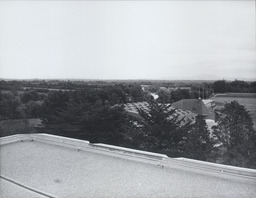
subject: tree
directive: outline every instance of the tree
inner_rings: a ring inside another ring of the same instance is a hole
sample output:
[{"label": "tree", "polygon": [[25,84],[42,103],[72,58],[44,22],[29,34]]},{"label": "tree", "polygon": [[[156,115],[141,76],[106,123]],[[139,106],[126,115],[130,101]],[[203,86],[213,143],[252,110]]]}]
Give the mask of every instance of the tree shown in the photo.
[{"label": "tree", "polygon": [[136,84],[131,84],[133,85],[130,85],[125,88],[125,93],[126,91],[127,95],[131,100],[130,102],[139,102],[144,100],[144,94],[142,89],[141,86]]},{"label": "tree", "polygon": [[132,126],[130,121],[127,115],[122,106],[111,106],[103,105],[105,106],[100,106],[92,108],[88,113],[84,114],[84,116],[81,123],[82,125],[80,136],[81,137],[90,141],[91,142],[103,143],[115,145],[120,145],[118,146],[124,145],[125,141],[129,138],[129,126]]},{"label": "tree", "polygon": [[23,118],[24,114],[23,110],[25,109],[21,106],[21,102],[19,96],[15,92],[11,92],[6,94],[1,94],[0,99],[0,118],[3,119],[18,119]]},{"label": "tree", "polygon": [[67,92],[57,91],[53,91],[49,93],[44,103],[44,109],[43,118],[47,120],[49,122],[59,122],[59,112],[67,108],[67,105],[70,100],[70,97],[68,93]]},{"label": "tree", "polygon": [[250,115],[243,105],[240,105],[238,102],[234,101],[233,102],[225,104],[224,108],[220,111],[220,115],[216,117],[217,119],[218,127],[214,130],[214,134],[220,145],[221,143],[220,151],[222,151],[222,163],[238,166],[247,167],[256,167],[255,156],[256,158],[256,147],[255,138],[256,134],[253,128],[253,124],[252,119]]},{"label": "tree", "polygon": [[248,92],[256,93],[256,81],[250,83],[250,87]]},{"label": "tree", "polygon": [[180,156],[183,151],[184,142],[184,138],[187,136],[187,132],[191,123],[188,123],[182,126],[181,123],[184,120],[174,113],[177,111],[169,105],[165,104],[161,104],[153,100],[148,100],[148,110],[140,108],[137,109],[141,118],[138,121],[139,125],[142,126],[141,129],[143,138],[143,142],[142,149],[149,150],[155,152],[159,152],[167,154],[173,157],[176,156]]},{"label": "tree", "polygon": [[158,102],[163,103],[170,103],[171,101],[171,92],[167,89],[159,89],[157,92],[157,93],[159,97],[157,100]]},{"label": "tree", "polygon": [[26,118],[38,118],[42,116],[43,111],[42,106],[42,102],[38,101],[33,101],[31,100],[27,102],[24,106],[25,106],[25,111],[24,109],[26,116]]},{"label": "tree", "polygon": [[42,97],[36,92],[38,91],[32,90],[30,91],[24,92],[21,96],[21,102],[24,103],[28,103],[30,101],[37,101],[42,99]]},{"label": "tree", "polygon": [[247,82],[238,80],[236,80],[230,83],[231,91],[234,92],[244,92],[244,93],[248,92],[249,84]]},{"label": "tree", "polygon": [[213,144],[210,137],[210,133],[208,129],[207,125],[205,121],[204,116],[200,115],[198,115],[197,114],[195,123],[192,125],[192,129],[189,131],[187,141],[185,147],[185,155],[186,157],[200,160],[206,160],[210,157],[213,146]]},{"label": "tree", "polygon": [[213,88],[215,93],[224,93],[228,91],[227,88],[227,84],[225,80],[221,80],[219,81],[215,81],[213,84]]}]

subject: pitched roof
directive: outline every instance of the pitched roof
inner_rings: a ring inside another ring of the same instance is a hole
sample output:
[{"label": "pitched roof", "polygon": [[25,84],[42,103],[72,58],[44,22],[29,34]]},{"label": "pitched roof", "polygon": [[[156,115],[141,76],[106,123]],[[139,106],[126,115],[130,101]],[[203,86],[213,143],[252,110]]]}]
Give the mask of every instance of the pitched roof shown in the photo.
[{"label": "pitched roof", "polygon": [[199,115],[208,115],[212,113],[207,109],[207,108],[201,99],[184,99],[173,103],[172,105],[176,108],[178,108],[186,111],[187,110]]},{"label": "pitched roof", "polygon": [[[130,115],[135,117],[138,118],[140,117],[138,112],[137,109],[137,108],[141,109],[140,108],[147,111],[149,110],[149,104],[146,102],[139,102],[135,103],[127,103],[124,108]],[[174,114],[172,115],[177,116],[178,116],[179,119],[182,119],[181,125],[185,124],[190,121],[192,122],[195,121],[195,114],[190,111],[186,111],[181,109],[176,109]],[[171,106],[170,105],[169,110],[173,110],[174,108],[175,107]]]}]

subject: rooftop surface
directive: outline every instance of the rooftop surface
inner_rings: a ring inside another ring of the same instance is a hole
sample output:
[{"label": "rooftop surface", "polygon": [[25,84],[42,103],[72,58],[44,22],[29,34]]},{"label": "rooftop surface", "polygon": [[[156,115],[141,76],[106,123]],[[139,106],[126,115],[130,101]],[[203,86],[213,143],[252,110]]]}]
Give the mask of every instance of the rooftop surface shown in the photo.
[{"label": "rooftop surface", "polygon": [[176,159],[170,158],[164,155],[130,149],[102,144],[91,144],[86,141],[44,134],[25,134],[5,137],[0,139],[1,172],[0,185],[0,197],[7,198],[53,197],[66,198],[71,197],[75,198],[94,197],[164,197],[223,197],[227,198],[242,197],[249,197],[254,198],[256,195],[256,170],[235,167],[182,158]]}]

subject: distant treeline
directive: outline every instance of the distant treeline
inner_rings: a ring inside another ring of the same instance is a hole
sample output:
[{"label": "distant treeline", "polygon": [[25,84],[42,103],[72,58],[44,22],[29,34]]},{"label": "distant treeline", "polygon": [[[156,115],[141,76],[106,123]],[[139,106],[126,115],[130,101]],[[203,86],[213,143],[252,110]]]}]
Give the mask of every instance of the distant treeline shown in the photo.
[{"label": "distant treeline", "polygon": [[[99,104],[112,106],[117,104],[121,104],[129,102],[138,102],[142,101],[147,97],[146,93],[142,91],[141,86],[134,84],[126,84],[112,85],[108,84],[107,86],[101,87],[94,86],[90,87],[86,86],[82,88],[71,91],[54,90],[50,89],[45,93],[41,94],[41,90],[34,89],[19,91],[11,89],[10,91],[0,92],[0,119],[9,119],[32,118],[40,118],[45,115],[47,118],[50,114],[58,112],[59,110],[67,105],[74,105],[83,103],[87,103],[91,105]],[[13,86],[15,83],[11,81],[9,86]]]},{"label": "distant treeline", "polygon": [[24,87],[26,88],[30,87],[36,90],[37,88],[40,92],[40,90],[45,89],[65,89],[72,90],[88,88],[100,88],[113,85],[133,85],[135,84],[140,86],[141,85],[146,85],[158,87],[190,87],[197,84],[199,85],[204,83],[211,84],[214,82],[212,81],[199,81],[201,80],[195,81],[184,81],[180,80],[180,81],[176,80],[172,81],[173,80],[1,80],[0,83],[0,89],[3,90],[13,90],[20,91],[24,89]]},{"label": "distant treeline", "polygon": [[230,82],[223,80],[218,80],[220,81],[215,81],[213,84],[213,89],[215,93],[228,93],[226,92],[235,93],[256,93],[256,82],[248,82],[237,80]]}]

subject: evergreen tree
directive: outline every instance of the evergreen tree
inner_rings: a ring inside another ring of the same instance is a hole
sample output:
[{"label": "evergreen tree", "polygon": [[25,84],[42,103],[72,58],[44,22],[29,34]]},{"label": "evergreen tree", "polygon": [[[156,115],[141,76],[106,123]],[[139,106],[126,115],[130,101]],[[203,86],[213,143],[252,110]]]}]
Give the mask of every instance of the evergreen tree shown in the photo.
[{"label": "evergreen tree", "polygon": [[18,94],[17,93],[12,91],[12,92],[5,94],[1,94],[0,97],[0,119],[18,119],[23,118],[25,117],[24,110],[23,106],[22,105]]},{"label": "evergreen tree", "polygon": [[143,143],[143,149],[148,150],[155,152],[159,152],[167,154],[171,156],[179,156],[183,153],[184,139],[187,135],[187,133],[190,123],[182,125],[183,118],[181,118],[176,114],[176,110],[169,105],[165,104],[161,104],[154,100],[148,100],[148,109],[144,109],[140,108],[137,109],[141,118],[137,120],[140,126],[141,126],[140,130],[144,140]]},{"label": "evergreen tree", "polygon": [[210,138],[210,133],[203,115],[199,115],[197,117],[196,115],[196,120],[188,134],[188,138],[185,147],[185,157],[201,160],[205,160],[209,159],[213,146],[212,142]]},{"label": "evergreen tree", "polygon": [[171,92],[167,89],[159,89],[157,93],[159,97],[157,99],[158,102],[163,103],[170,103],[171,101]]},{"label": "evergreen tree", "polygon": [[250,115],[243,105],[240,105],[238,102],[234,101],[233,102],[225,104],[224,108],[220,111],[220,115],[217,117],[218,127],[215,129],[214,134],[217,139],[219,144],[221,144],[220,151],[222,151],[222,163],[238,166],[247,167],[255,167],[256,163],[255,161],[256,153],[255,130],[254,132],[252,119]]},{"label": "evergreen tree", "polygon": [[80,132],[80,136],[82,139],[86,139],[91,142],[104,143],[114,145],[122,146],[125,144],[126,140],[130,138],[129,135],[130,128],[132,124],[122,106],[112,106],[104,105],[96,107],[96,106],[85,114],[81,123],[82,125]]},{"label": "evergreen tree", "polygon": [[67,92],[59,91],[53,91],[49,92],[48,96],[44,102],[44,109],[43,116],[42,116],[45,121],[51,123],[57,123],[61,121],[60,116],[60,112],[67,108],[67,105],[70,100],[70,97],[68,93]]},{"label": "evergreen tree", "polygon": [[224,93],[228,91],[229,91],[228,88],[228,83],[224,80],[218,80],[220,81],[215,81],[213,84],[213,88],[215,93]]}]

